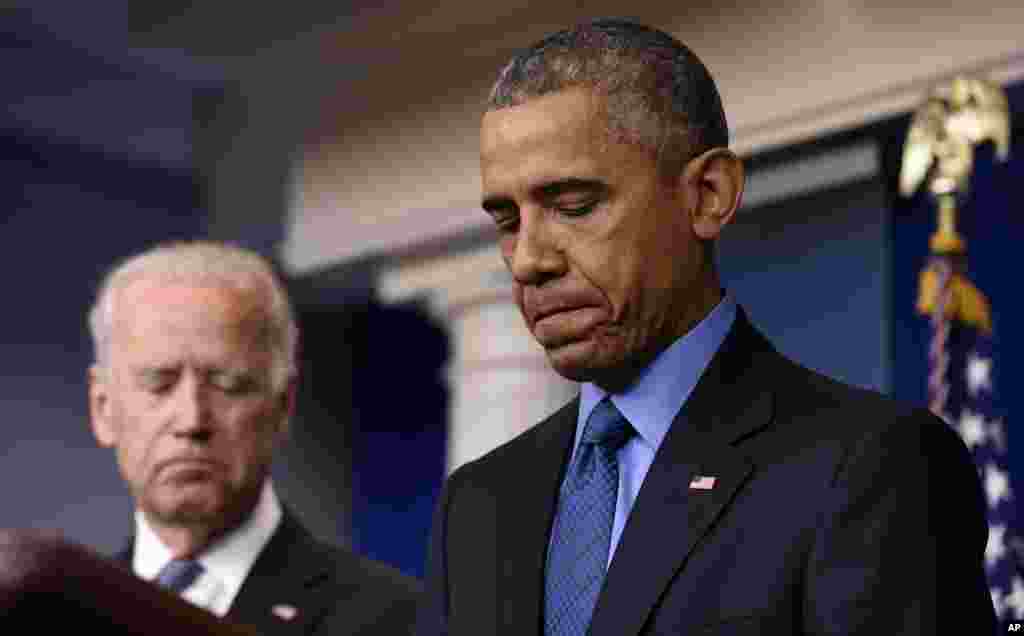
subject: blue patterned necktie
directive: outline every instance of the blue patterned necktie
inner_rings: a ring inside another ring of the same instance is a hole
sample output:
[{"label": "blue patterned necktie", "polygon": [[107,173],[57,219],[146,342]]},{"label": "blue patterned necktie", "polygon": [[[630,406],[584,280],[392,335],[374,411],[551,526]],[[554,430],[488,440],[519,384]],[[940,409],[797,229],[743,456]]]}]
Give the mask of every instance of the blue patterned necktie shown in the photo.
[{"label": "blue patterned necktie", "polygon": [[179,594],[189,587],[203,572],[204,568],[198,561],[176,559],[168,562],[160,571],[156,579],[157,584]]},{"label": "blue patterned necktie", "polygon": [[617,451],[635,432],[609,399],[605,397],[588,418],[577,450],[560,493],[546,569],[544,631],[545,636],[583,636],[587,631],[605,575],[618,490],[618,472]]}]

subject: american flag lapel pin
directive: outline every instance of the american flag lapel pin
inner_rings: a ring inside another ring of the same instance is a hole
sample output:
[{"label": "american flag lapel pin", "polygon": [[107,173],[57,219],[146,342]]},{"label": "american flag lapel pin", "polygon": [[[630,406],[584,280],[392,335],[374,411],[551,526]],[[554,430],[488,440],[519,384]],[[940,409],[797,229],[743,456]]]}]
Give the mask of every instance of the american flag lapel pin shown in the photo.
[{"label": "american flag lapel pin", "polygon": [[716,476],[696,475],[691,481],[689,485],[689,490],[710,490],[713,488],[716,481]]},{"label": "american flag lapel pin", "polygon": [[286,621],[290,621],[295,618],[299,611],[294,606],[283,604],[278,604],[271,607],[271,612],[280,619]]}]

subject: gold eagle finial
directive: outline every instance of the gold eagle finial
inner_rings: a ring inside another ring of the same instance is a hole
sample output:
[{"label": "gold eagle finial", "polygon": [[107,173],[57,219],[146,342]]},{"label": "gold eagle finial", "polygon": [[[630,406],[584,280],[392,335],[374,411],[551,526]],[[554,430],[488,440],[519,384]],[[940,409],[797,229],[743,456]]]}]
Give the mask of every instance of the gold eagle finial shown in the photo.
[{"label": "gold eagle finial", "polygon": [[903,196],[911,196],[925,180],[931,192],[937,199],[939,206],[939,228],[932,238],[932,249],[937,253],[957,253],[964,251],[964,241],[955,230],[956,196],[967,193],[974,160],[974,147],[987,141],[993,142],[998,160],[1006,160],[1009,154],[1010,128],[1008,100],[1002,88],[994,82],[978,78],[956,77],[948,86],[934,90],[913,115],[903,153],[898,189]]},{"label": "gold eagle finial", "polygon": [[1009,154],[1010,128],[1008,101],[1002,88],[994,82],[976,78],[956,77],[945,90],[936,89],[914,114],[904,149],[899,188],[903,196],[911,196],[926,178],[932,176],[930,187],[934,195],[956,192],[965,193],[973,163],[973,147],[986,141],[993,141],[998,159],[1005,162]]},{"label": "gold eagle finial", "polygon": [[938,228],[930,240],[933,254],[948,258],[946,274],[934,263],[921,272],[917,308],[920,313],[930,315],[940,307],[939,299],[943,297],[941,308],[947,318],[956,319],[988,332],[991,328],[990,309],[986,298],[963,273],[965,242],[955,229],[957,196],[967,194],[974,161],[974,147],[987,141],[993,142],[997,158],[1004,162],[1009,156],[1010,128],[1008,99],[999,85],[984,79],[957,77],[946,87],[934,90],[913,115],[904,149],[898,189],[903,196],[910,196],[926,181],[939,206]]}]

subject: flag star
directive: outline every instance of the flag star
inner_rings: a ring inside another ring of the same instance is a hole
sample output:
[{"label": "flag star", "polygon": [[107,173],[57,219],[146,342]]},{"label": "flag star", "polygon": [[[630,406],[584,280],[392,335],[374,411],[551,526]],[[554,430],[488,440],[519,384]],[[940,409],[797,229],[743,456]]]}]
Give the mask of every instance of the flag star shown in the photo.
[{"label": "flag star", "polygon": [[989,534],[985,549],[985,560],[987,568],[993,568],[999,560],[1003,559],[1007,554],[1007,547],[1005,541],[1006,525],[992,525],[989,530]]},{"label": "flag star", "polygon": [[984,418],[979,414],[964,409],[960,418],[959,427],[961,435],[968,448],[973,450],[977,446],[983,445],[987,442],[988,430],[985,424]]},{"label": "flag star", "polygon": [[995,464],[988,464],[985,469],[984,486],[990,508],[996,508],[1001,501],[1010,499],[1009,484],[1007,474],[999,469]]},{"label": "flag star", "polygon": [[1024,619],[1024,580],[1019,576],[1014,576],[1012,583],[1012,592],[1001,599],[1005,610],[1011,610],[1011,618],[1018,620]]},{"label": "flag star", "polygon": [[990,587],[990,593],[996,616],[1001,619],[1006,609],[1004,598],[1004,596],[1001,590],[995,587]]},{"label": "flag star", "polygon": [[973,351],[968,357],[966,372],[966,379],[969,393],[972,397],[977,396],[979,392],[983,389],[991,391],[992,387],[991,380],[991,376],[992,362],[991,358],[982,357]]}]

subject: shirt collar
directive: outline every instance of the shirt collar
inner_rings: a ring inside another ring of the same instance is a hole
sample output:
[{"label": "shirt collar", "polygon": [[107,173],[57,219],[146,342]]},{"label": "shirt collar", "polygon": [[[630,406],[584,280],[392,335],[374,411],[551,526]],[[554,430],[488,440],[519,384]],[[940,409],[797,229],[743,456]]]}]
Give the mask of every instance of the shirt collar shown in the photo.
[{"label": "shirt collar", "polygon": [[[728,293],[723,298],[710,313],[693,328],[658,355],[641,373],[637,381],[625,391],[610,396],[613,403],[630,423],[644,442],[655,449],[659,448],[671,424],[694,388],[734,322],[737,312],[736,302]],[[592,383],[584,383],[581,387],[581,398],[574,449],[578,444],[583,428],[591,412],[608,393]]]},{"label": "shirt collar", "polygon": [[[283,511],[269,478],[264,483],[259,500],[249,517],[240,525],[219,538],[199,554],[197,559],[207,571],[225,584],[229,590],[237,591],[260,553],[281,522]],[[172,557],[172,553],[155,533],[141,512],[136,509],[135,516],[136,529],[133,560],[133,569],[140,578],[152,580]]]}]

